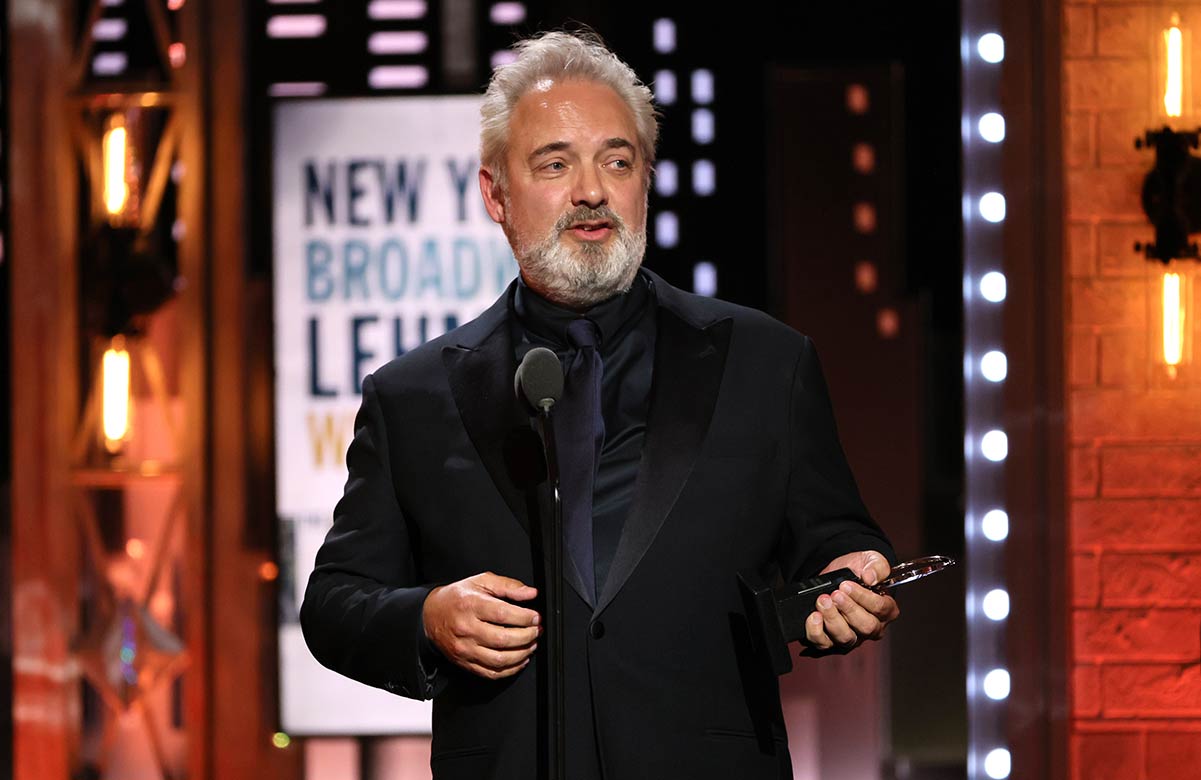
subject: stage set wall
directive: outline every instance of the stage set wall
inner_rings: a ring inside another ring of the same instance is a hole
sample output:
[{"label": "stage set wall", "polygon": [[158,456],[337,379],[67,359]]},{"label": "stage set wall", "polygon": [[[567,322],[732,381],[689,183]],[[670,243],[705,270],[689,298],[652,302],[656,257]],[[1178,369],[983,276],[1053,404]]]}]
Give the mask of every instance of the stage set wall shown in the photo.
[{"label": "stage set wall", "polygon": [[1066,245],[1063,264],[1067,384],[1065,409],[1069,460],[1068,528],[1071,559],[1071,749],[1074,778],[1094,780],[1175,780],[1196,773],[1201,761],[1201,387],[1195,371],[1169,379],[1156,359],[1159,318],[1158,264],[1147,261],[1134,245],[1155,239],[1140,202],[1143,179],[1153,162],[1153,151],[1135,149],[1134,138],[1163,125],[1155,109],[1160,66],[1155,55],[1159,37],[1174,10],[1187,20],[1201,18],[1201,4],[1063,2],[1062,9],[1063,141]]}]

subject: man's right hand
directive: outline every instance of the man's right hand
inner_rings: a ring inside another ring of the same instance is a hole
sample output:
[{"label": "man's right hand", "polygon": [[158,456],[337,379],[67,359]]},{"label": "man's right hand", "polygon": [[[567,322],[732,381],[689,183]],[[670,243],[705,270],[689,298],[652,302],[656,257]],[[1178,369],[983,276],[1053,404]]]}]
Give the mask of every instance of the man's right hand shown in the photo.
[{"label": "man's right hand", "polygon": [[537,595],[536,589],[517,580],[486,572],[431,590],[424,603],[423,622],[426,635],[447,659],[477,675],[490,679],[498,679],[514,675],[528,664],[541,631],[540,617],[536,611],[511,604],[504,600],[529,601]]}]

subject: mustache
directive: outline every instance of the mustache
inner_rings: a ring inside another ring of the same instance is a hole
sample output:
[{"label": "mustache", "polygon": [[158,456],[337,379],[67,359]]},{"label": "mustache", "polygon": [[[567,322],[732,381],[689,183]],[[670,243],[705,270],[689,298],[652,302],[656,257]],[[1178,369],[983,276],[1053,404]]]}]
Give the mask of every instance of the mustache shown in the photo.
[{"label": "mustache", "polygon": [[561,232],[569,229],[572,225],[580,222],[597,221],[609,221],[619,233],[625,229],[625,225],[620,216],[606,205],[602,205],[598,209],[587,206],[580,206],[562,215],[555,224],[555,232]]}]

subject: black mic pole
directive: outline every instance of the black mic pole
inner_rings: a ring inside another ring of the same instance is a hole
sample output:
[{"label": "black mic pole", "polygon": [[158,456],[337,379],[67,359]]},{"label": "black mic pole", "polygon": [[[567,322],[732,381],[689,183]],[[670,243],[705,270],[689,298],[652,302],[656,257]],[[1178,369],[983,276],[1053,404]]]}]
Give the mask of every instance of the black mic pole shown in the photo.
[{"label": "black mic pole", "polygon": [[548,689],[550,720],[548,727],[548,740],[553,746],[550,780],[566,780],[564,727],[565,721],[565,681],[563,615],[563,551],[562,506],[559,488],[559,476],[552,418],[549,405],[537,415],[539,434],[545,447],[549,487],[552,504],[550,534],[551,538],[550,561],[551,576],[547,578],[547,607],[550,635],[547,658],[550,669]]},{"label": "black mic pole", "polygon": [[565,676],[563,620],[564,588],[563,584],[564,542],[558,463],[551,409],[562,394],[564,380],[562,366],[554,352],[538,346],[526,354],[515,375],[516,395],[535,410],[536,429],[543,445],[546,467],[546,484],[551,498],[551,512],[545,512],[542,502],[537,502],[542,521],[549,520],[549,534],[541,534],[544,545],[549,535],[549,548],[547,552],[549,575],[546,579],[546,614],[549,637],[544,656],[548,669],[545,707],[547,714],[547,744],[542,746],[543,755],[547,757],[548,780],[567,780],[565,769]]}]

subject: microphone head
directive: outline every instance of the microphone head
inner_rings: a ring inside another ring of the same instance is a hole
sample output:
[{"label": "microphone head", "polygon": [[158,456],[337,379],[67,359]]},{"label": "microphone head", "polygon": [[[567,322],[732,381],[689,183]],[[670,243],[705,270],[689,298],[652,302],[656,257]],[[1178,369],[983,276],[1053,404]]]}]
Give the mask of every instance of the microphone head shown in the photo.
[{"label": "microphone head", "polygon": [[535,347],[526,354],[517,370],[514,381],[515,392],[519,400],[524,400],[529,406],[538,411],[546,411],[558,401],[562,394],[564,385],[564,373],[559,359],[553,351],[544,347]]}]

